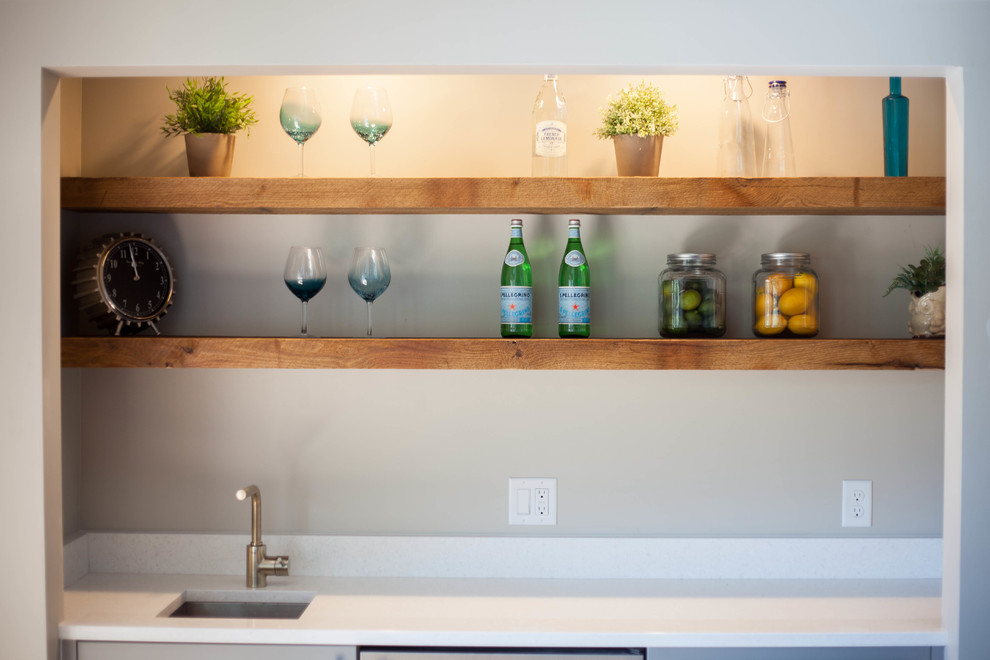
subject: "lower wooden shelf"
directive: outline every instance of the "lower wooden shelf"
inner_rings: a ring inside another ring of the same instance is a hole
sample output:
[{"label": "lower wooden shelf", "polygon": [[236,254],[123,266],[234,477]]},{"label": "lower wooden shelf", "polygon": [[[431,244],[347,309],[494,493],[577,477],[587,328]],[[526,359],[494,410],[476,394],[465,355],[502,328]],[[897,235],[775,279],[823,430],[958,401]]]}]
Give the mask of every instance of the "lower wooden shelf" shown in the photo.
[{"label": "lower wooden shelf", "polygon": [[944,368],[944,340],[893,339],[523,339],[433,338],[337,338],[201,337],[67,337],[62,339],[62,366],[68,368],[225,368],[408,369],[679,370],[903,370]]}]

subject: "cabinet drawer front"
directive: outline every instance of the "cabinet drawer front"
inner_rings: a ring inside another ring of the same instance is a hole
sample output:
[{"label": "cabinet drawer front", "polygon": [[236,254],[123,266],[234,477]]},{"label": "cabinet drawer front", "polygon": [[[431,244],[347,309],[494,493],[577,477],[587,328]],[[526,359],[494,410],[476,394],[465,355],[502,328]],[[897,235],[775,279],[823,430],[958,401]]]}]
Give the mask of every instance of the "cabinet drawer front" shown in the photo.
[{"label": "cabinet drawer front", "polygon": [[106,642],[90,642],[84,641],[77,644],[77,660],[356,660],[356,649],[352,647],[275,645],[156,643]]}]

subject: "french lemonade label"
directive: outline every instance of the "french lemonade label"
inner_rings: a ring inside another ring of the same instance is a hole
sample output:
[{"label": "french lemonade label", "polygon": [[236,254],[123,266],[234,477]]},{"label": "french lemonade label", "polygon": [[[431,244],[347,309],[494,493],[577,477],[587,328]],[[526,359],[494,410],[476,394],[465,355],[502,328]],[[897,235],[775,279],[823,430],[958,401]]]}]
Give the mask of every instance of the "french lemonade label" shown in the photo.
[{"label": "french lemonade label", "polygon": [[504,262],[507,266],[513,267],[517,266],[523,263],[525,260],[521,252],[517,250],[510,250],[506,255]]},{"label": "french lemonade label", "polygon": [[546,120],[537,123],[536,128],[535,152],[537,156],[546,157],[561,157],[566,156],[567,138],[567,128],[565,123],[557,120]]},{"label": "french lemonade label", "polygon": [[559,286],[559,324],[590,324],[590,287],[582,286]]},{"label": "french lemonade label", "polygon": [[501,291],[501,324],[532,324],[532,287],[514,286],[502,286]]}]

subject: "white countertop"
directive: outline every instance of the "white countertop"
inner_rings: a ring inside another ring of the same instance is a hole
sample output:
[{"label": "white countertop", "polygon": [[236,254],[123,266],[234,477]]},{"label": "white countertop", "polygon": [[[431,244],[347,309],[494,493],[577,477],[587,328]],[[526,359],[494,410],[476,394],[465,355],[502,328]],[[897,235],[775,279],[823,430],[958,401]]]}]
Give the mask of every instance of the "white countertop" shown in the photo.
[{"label": "white countertop", "polygon": [[944,646],[947,638],[941,623],[940,580],[931,579],[895,580],[731,580],[519,579],[270,577],[267,592],[274,596],[291,590],[317,594],[299,620],[172,619],[160,616],[187,590],[247,591],[242,576],[115,574],[90,573],[66,590],[60,637],[71,640],[277,644],[538,647],[768,647]]}]

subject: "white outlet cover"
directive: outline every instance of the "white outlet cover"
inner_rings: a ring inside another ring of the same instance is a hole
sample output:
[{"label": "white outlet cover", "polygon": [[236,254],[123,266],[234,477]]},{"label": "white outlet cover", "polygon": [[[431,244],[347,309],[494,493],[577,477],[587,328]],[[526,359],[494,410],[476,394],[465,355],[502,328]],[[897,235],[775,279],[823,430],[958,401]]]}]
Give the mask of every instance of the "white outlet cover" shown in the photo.
[{"label": "white outlet cover", "polygon": [[872,480],[843,480],[842,485],[842,527],[872,527]]},{"label": "white outlet cover", "polygon": [[[556,484],[556,478],[510,478],[508,494],[508,525],[556,525],[556,511],[557,507]],[[548,496],[544,502],[542,497],[545,491]],[[541,497],[537,497],[537,490],[541,491]]]}]

